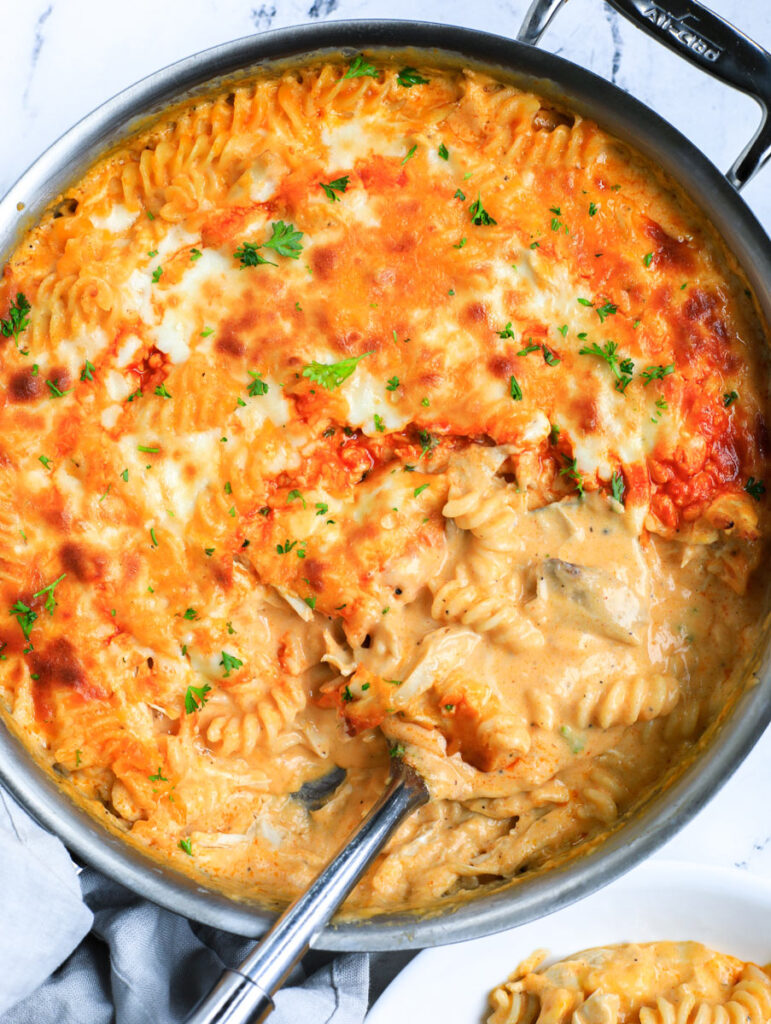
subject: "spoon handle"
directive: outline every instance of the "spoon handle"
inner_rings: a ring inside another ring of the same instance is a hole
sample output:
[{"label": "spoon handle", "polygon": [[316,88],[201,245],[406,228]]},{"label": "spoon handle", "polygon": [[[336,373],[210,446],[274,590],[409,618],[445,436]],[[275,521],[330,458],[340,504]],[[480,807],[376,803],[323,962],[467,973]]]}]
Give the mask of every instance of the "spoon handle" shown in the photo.
[{"label": "spoon handle", "polygon": [[321,931],[391,835],[410,812],[429,798],[425,783],[409,766],[395,759],[393,775],[387,788],[343,849],[316,878],[307,891],[291,904],[237,969],[225,972],[213,990],[202,1001],[187,1020],[187,1024],[254,1024],[265,1019],[274,1007],[272,997]]}]

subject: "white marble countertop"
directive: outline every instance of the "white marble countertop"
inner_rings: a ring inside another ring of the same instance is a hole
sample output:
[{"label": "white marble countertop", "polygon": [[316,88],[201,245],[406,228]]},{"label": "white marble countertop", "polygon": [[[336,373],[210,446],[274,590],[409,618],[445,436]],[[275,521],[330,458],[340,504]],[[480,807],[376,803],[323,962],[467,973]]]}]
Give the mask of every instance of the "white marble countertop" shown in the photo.
[{"label": "white marble countertop", "polygon": [[[128,6],[109,0],[1,0],[5,44],[0,69],[0,108],[3,112],[3,145],[0,151],[0,194],[4,193],[26,166],[70,125],[108,97],[160,67],[215,44],[256,32],[322,19],[412,16],[515,35],[528,0],[427,0],[417,9],[413,0],[231,0],[133,0]],[[706,152],[720,168],[727,168],[753,131],[759,114],[751,101],[701,74],[638,32],[596,0],[571,0],[544,39],[544,45],[612,80],[664,115]],[[656,856],[738,867],[771,876],[771,811],[768,806],[771,775],[771,730],[711,803]],[[713,9],[737,24],[767,48],[771,48],[771,4],[766,0],[709,0]],[[771,229],[771,166],[745,190],[745,197],[767,229]]]}]

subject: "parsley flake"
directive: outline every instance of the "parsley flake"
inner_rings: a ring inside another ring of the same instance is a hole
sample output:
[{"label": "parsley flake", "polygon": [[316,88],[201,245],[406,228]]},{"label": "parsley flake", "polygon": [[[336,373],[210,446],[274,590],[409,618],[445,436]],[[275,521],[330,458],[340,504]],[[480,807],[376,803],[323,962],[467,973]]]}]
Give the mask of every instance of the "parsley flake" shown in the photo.
[{"label": "parsley flake", "polygon": [[157,266],[154,270],[152,274],[152,283],[158,283],[162,277],[163,271],[162,266]]},{"label": "parsley flake", "polygon": [[738,393],[734,390],[723,394],[724,407],[729,408],[734,402],[738,401],[739,397]]},{"label": "parsley flake", "polygon": [[514,375],[510,376],[510,394],[512,399],[516,401],[521,401],[523,397],[523,393],[521,388]]},{"label": "parsley flake", "polygon": [[395,391],[399,386],[399,378],[393,375],[388,381],[386,387],[387,391]]},{"label": "parsley flake", "polygon": [[363,55],[358,54],[348,68],[343,76],[343,79],[350,79],[358,77],[378,77],[378,72],[375,66],[365,61]]},{"label": "parsley flake", "polygon": [[745,491],[753,497],[756,501],[760,501],[766,490],[765,484],[761,480],[757,480],[752,476],[750,476],[744,488]]},{"label": "parsley flake", "polygon": [[279,221],[271,224],[272,232],[271,238],[261,246],[265,248],[271,248],[280,255],[293,259],[298,259],[303,247],[300,241],[304,234],[296,230],[292,224]]},{"label": "parsley flake", "polygon": [[328,390],[332,390],[340,386],[355,370],[360,360],[374,353],[370,351],[358,356],[354,356],[331,364],[325,364],[314,361],[304,367],[301,375],[306,377]]},{"label": "parsley flake", "polygon": [[335,193],[345,193],[349,184],[349,176],[347,175],[326,183],[319,182],[319,187],[321,187],[330,201],[334,203],[340,201],[339,196]]},{"label": "parsley flake", "polygon": [[410,88],[415,85],[424,84],[428,84],[429,79],[422,77],[416,69],[408,66],[401,69],[397,75],[397,81],[399,85],[405,88]]},{"label": "parsley flake", "polygon": [[623,394],[630,381],[634,372],[634,363],[630,358],[620,359],[617,351],[618,347],[616,343],[608,340],[602,348],[596,342],[589,346],[584,346],[579,350],[579,354],[596,356],[602,359],[607,363],[616,379],[614,387]]},{"label": "parsley flake", "polygon": [[159,384],[161,385],[157,385],[154,391],[154,394],[160,397],[171,399],[172,395],[168,391],[164,383]]},{"label": "parsley flake", "polygon": [[497,223],[484,208],[482,202],[480,193],[478,193],[478,197],[471,205],[469,209],[472,223],[477,226],[496,225]]},{"label": "parsley flake", "polygon": [[620,471],[615,471],[612,476],[611,481],[611,489],[613,498],[617,501],[623,504],[623,502],[625,487],[623,476]]},{"label": "parsley flake", "polygon": [[308,508],[306,502],[301,492],[297,489],[293,489],[288,493],[287,500],[287,504],[288,504],[296,500],[300,500],[304,509]]},{"label": "parsley flake", "polygon": [[648,366],[641,372],[644,379],[644,386],[647,387],[649,383],[654,380],[663,379],[664,377],[674,373],[675,367],[673,363],[665,366],[664,365]]},{"label": "parsley flake", "polygon": [[221,651],[222,657],[219,663],[224,669],[224,677],[227,679],[232,671],[236,671],[242,667],[244,663],[242,660],[234,656],[223,650]]},{"label": "parsley flake", "polygon": [[449,152],[445,144],[442,142],[438,148],[438,154],[440,158],[446,161],[449,159]]},{"label": "parsley flake", "polygon": [[401,166],[405,165],[414,155],[417,149],[417,143],[410,148],[406,155],[401,162]]},{"label": "parsley flake", "polygon": [[84,367],[80,375],[80,380],[83,382],[93,380],[93,374],[95,370],[95,367],[87,358]]},{"label": "parsley flake", "polygon": [[28,326],[31,307],[23,293],[17,291],[16,300],[10,304],[7,318],[0,320],[0,331],[4,337],[13,337],[18,349],[18,337]]},{"label": "parsley flake", "polygon": [[248,372],[252,379],[247,388],[247,392],[250,397],[262,396],[268,393],[269,387],[267,383],[262,378],[262,374],[256,371],[250,370]]}]

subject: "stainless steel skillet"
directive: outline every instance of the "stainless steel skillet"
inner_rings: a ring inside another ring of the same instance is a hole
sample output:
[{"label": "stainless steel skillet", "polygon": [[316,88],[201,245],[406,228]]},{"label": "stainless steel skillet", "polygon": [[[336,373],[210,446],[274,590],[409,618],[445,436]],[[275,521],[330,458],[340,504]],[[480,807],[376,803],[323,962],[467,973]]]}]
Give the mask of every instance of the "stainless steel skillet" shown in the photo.
[{"label": "stainless steel skillet", "polygon": [[[648,0],[614,0],[612,5],[662,42],[707,71],[744,91],[761,103],[763,125],[725,178],[687,139],[638,101],[591,73],[533,46],[560,0],[544,0],[533,6],[522,29],[526,43],[460,28],[406,21],[340,22],[277,31],[220,46],[166,68],[115,97],[79,123],[40,158],[0,202],[0,256],[9,252],[22,230],[37,219],[68,183],[79,176],[104,150],[132,133],[140,123],[171,104],[266,63],[299,60],[315,54],[412,50],[414,60],[458,60],[503,74],[527,88],[561,96],[564,103],[597,120],[607,131],[629,142],[679,182],[714,224],[745,273],[767,321],[771,321],[771,242],[736,191],[759,167],[770,153],[771,56],[691,0],[667,0],[671,11]],[[450,901],[432,917],[390,914],[333,924],[316,937],[314,945],[329,949],[391,949],[434,945],[487,934],[549,913],[613,880],[665,842],[708,801],[753,746],[771,717],[771,639],[767,636],[752,671],[758,678],[697,759],[673,781],[650,798],[624,825],[591,851],[551,870],[463,901]],[[260,935],[272,917],[266,909],[210,889],[139,852],[73,804],[51,776],[42,771],[11,731],[0,728],[0,779],[29,810],[85,860],[149,898],[183,915],[244,935]]]}]

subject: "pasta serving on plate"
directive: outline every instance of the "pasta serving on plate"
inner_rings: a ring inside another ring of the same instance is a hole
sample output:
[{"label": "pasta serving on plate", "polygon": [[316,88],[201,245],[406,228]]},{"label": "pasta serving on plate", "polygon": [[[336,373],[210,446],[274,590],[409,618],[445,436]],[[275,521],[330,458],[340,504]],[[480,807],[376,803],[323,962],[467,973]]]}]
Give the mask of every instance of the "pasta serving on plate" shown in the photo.
[{"label": "pasta serving on plate", "polygon": [[712,950],[697,942],[653,942],[589,949],[547,967],[542,966],[547,954],[539,950],[518,967],[510,979],[491,993],[487,1024],[766,1024],[771,1018],[771,975],[761,967]]},{"label": "pasta serving on plate", "polygon": [[[740,692],[766,605],[759,567],[767,530],[767,379],[763,333],[749,291],[709,226],[655,169],[589,121],[481,71],[360,56],[264,73],[168,111],[75,182],[9,257],[0,285],[0,601],[0,690],[7,719],[66,788],[127,841],[237,895],[281,901],[303,888],[381,791],[392,755],[410,757],[428,777],[434,798],[404,825],[351,898],[353,908],[419,907],[547,865],[609,829],[677,764]],[[336,764],[346,779],[325,806],[310,811],[291,795]]]}]

